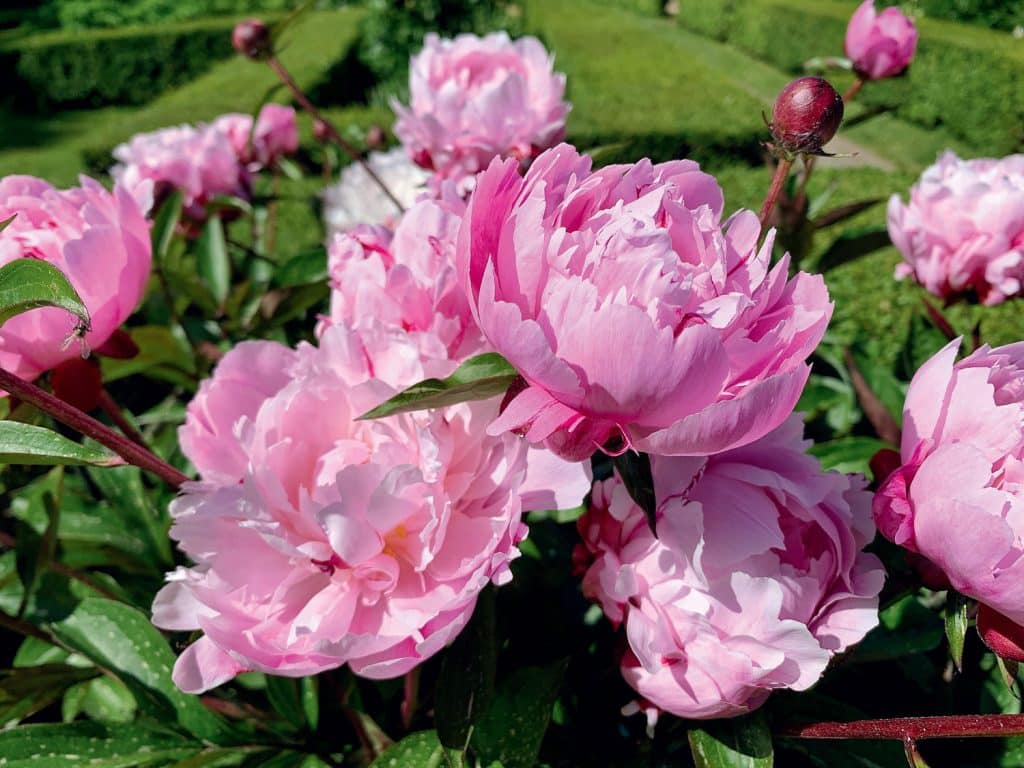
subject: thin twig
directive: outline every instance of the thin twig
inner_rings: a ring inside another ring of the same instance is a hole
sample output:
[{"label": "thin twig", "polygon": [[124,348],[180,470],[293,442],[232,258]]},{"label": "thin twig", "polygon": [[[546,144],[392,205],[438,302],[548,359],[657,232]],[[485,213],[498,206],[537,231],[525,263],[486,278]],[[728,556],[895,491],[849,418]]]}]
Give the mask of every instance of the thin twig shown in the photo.
[{"label": "thin twig", "polygon": [[759,217],[762,232],[766,226],[781,190],[792,166],[793,160],[787,158],[783,158],[779,160],[774,173],[768,193],[763,203]]},{"label": "thin twig", "polygon": [[850,374],[851,382],[858,400],[865,415],[881,439],[893,445],[900,445],[901,437],[901,431],[899,425],[877,395],[872,389],[858,367],[850,350],[846,349],[844,353],[844,359]]},{"label": "thin twig", "polygon": [[143,436],[135,428],[127,418],[109,392],[105,388],[100,391],[99,406],[101,409],[121,431],[124,435],[145,449],[150,450]]}]

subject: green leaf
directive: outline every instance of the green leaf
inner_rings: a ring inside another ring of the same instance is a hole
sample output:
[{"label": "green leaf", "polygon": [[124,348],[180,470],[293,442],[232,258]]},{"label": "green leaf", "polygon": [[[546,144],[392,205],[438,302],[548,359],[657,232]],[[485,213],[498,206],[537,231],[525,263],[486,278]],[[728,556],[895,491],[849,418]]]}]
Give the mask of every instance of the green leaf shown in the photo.
[{"label": "green leaf", "polygon": [[230,288],[231,274],[231,262],[228,254],[223,225],[219,216],[210,216],[197,242],[197,264],[198,274],[210,291],[218,305],[222,305],[227,297]]},{"label": "green leaf", "polygon": [[18,214],[13,214],[5,219],[0,221],[0,233],[5,229],[14,221]]},{"label": "green leaf", "polygon": [[832,244],[819,258],[816,265],[817,271],[824,273],[839,266],[853,261],[890,245],[891,241],[885,228],[857,228],[846,232],[835,240]]},{"label": "green leaf", "polygon": [[[60,513],[59,499],[50,492],[45,492],[42,497],[47,517],[47,525],[42,535],[37,534],[35,530],[25,523],[19,525],[17,553],[18,572],[24,589],[24,594],[18,615],[22,616],[37,587],[42,574],[46,571],[56,555]],[[62,473],[63,468],[56,468],[53,472]],[[57,488],[61,485],[58,477]]]},{"label": "green leaf", "polygon": [[938,647],[943,642],[944,630],[941,620],[935,612],[926,608],[913,596],[907,596],[880,612],[880,625],[870,632],[846,657],[851,664],[892,660],[928,652]]},{"label": "green leaf", "polygon": [[498,760],[506,768],[532,768],[536,761],[569,660],[561,660],[543,667],[526,667],[513,671],[498,687],[493,703],[472,731],[471,743],[477,756],[485,765]]},{"label": "green leaf", "polygon": [[949,647],[950,655],[958,671],[962,671],[962,662],[966,633],[969,625],[968,614],[969,600],[959,593],[951,589],[947,593],[947,600],[944,612],[945,633]]},{"label": "green leaf", "polygon": [[0,325],[17,315],[35,308],[50,306],[66,310],[77,318],[76,332],[83,334],[90,329],[90,319],[88,310],[64,273],[51,264],[35,258],[19,258],[0,268]]},{"label": "green leaf", "polygon": [[464,750],[473,726],[490,706],[494,693],[497,658],[496,618],[494,589],[490,586],[481,593],[469,624],[445,652],[435,690],[435,723],[441,744],[451,749]]},{"label": "green leaf", "polygon": [[101,667],[111,671],[126,684],[138,702],[140,710],[164,722],[175,722],[202,739],[217,743],[230,741],[231,732],[223,721],[203,706],[198,698],[181,692],[172,681],[170,675],[175,657],[163,636],[152,625],[146,615],[128,605],[100,598],[84,598],[64,619],[52,623],[49,628],[60,641]]},{"label": "green leaf", "polygon": [[614,457],[613,462],[630,496],[644,512],[649,526],[652,532],[656,534],[656,516],[657,504],[654,491],[650,457],[646,454],[628,450]]},{"label": "green leaf", "polygon": [[102,358],[101,363],[104,382],[110,382],[140,373],[154,376],[153,369],[171,369],[177,373],[177,378],[188,382],[195,371],[195,359],[186,341],[165,326],[141,326],[130,329],[130,336],[139,348],[139,354],[130,359]]},{"label": "green leaf", "polygon": [[441,768],[445,763],[445,751],[435,731],[424,731],[411,734],[389,748],[380,755],[371,763],[370,768]]},{"label": "green leaf", "polygon": [[67,689],[79,682],[95,677],[100,673],[98,669],[77,667],[64,664],[46,664],[37,666],[8,670],[0,670],[0,729],[4,729],[40,711],[59,699]]},{"label": "green leaf", "polygon": [[306,251],[295,256],[287,261],[277,269],[274,278],[274,284],[279,287],[289,287],[326,281],[328,277],[327,258],[326,250],[322,246],[312,250]]},{"label": "green leaf", "polygon": [[98,445],[76,443],[51,430],[27,424],[5,420],[0,422],[0,464],[42,465],[46,466],[61,465],[91,465],[109,467],[124,465],[123,459]]},{"label": "green leaf", "polygon": [[156,507],[142,482],[142,471],[136,466],[125,466],[103,471],[91,469],[87,473],[105,501],[117,512],[123,526],[147,543],[145,555],[153,565],[161,571],[170,569],[175,565],[169,537],[170,519],[165,507]]},{"label": "green leaf", "polygon": [[907,385],[900,381],[882,359],[876,344],[855,343],[850,349],[856,366],[871,389],[899,425],[902,420],[902,414]]},{"label": "green leaf", "polygon": [[823,469],[847,473],[861,473],[867,475],[869,471],[869,462],[876,452],[884,448],[893,447],[876,438],[858,436],[852,436],[815,444],[807,451],[820,460]]},{"label": "green leaf", "polygon": [[774,764],[772,740],[766,720],[761,712],[738,718],[708,721],[699,728],[693,728],[687,733],[696,768],[770,768]]},{"label": "green leaf", "polygon": [[137,708],[136,700],[127,687],[121,682],[111,677],[103,676],[77,685],[68,691],[63,701],[62,716],[65,722],[70,722],[76,719],[79,713],[83,713],[93,720],[110,723],[126,723],[134,720]]},{"label": "green leaf", "polygon": [[181,217],[183,206],[183,193],[179,190],[174,190],[167,198],[161,206],[155,218],[154,225],[151,231],[152,251],[154,260],[161,264],[167,254]]},{"label": "green leaf", "polygon": [[253,752],[260,752],[264,748],[256,747],[236,747],[224,748],[214,747],[175,763],[168,768],[225,768],[240,765],[250,757]]},{"label": "green leaf", "polygon": [[360,417],[360,419],[374,419],[396,414],[443,407],[473,400],[484,400],[506,392],[517,376],[515,369],[502,357],[496,353],[485,353],[469,359],[463,363],[446,380],[428,379],[412,386]]},{"label": "green leaf", "polygon": [[300,686],[300,681],[294,678],[290,678],[267,675],[266,680],[266,693],[273,709],[295,728],[300,729],[306,726],[306,718]]},{"label": "green leaf", "polygon": [[312,731],[316,731],[319,724],[319,682],[316,676],[311,676],[300,679],[300,691],[303,711],[307,723]]},{"label": "green leaf", "polygon": [[35,725],[23,726],[0,733],[0,753],[3,757],[3,768],[116,768],[129,768],[185,758],[201,749],[202,745],[166,731],[134,724],[124,724],[108,727],[98,723],[84,721],[60,725]]}]

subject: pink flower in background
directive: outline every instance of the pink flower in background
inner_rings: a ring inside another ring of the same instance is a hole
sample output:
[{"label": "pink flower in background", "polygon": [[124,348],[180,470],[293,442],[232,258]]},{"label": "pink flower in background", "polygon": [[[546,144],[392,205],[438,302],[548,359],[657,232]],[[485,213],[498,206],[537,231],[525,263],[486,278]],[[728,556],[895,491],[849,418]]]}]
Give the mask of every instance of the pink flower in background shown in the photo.
[{"label": "pink flower in background", "polygon": [[590,510],[577,522],[584,543],[576,561],[590,561],[583,579],[583,593],[600,604],[611,622],[624,626],[628,646],[621,661],[621,673],[642,699],[626,710],[645,710],[652,728],[660,710],[691,719],[740,715],[761,705],[773,689],[805,690],[816,682],[832,657],[862,639],[877,623],[878,598],[885,574],[878,559],[861,551],[873,538],[869,495],[862,478],[822,471],[816,459],[807,455],[800,416],[795,414],[782,426],[755,443],[710,457],[651,457],[657,501],[657,537],[617,476],[595,484]]},{"label": "pink flower in background", "polygon": [[195,693],[219,685],[245,669],[298,677],[348,664],[355,673],[372,678],[396,677],[408,671],[452,641],[470,617],[480,591],[489,583],[506,583],[526,529],[522,521],[523,503],[580,502],[590,483],[580,466],[566,464],[547,452],[530,452],[525,443],[509,435],[489,437],[484,429],[497,412],[497,401],[461,405],[441,410],[360,422],[354,419],[394,393],[393,380],[408,377],[420,354],[415,341],[375,328],[365,333],[336,325],[325,332],[319,348],[304,346],[295,353],[269,342],[240,346],[226,356],[192,405],[181,442],[203,474],[203,482],[189,484],[172,506],[173,536],[197,565],[173,573],[152,607],[154,624],[171,630],[202,630],[205,635],[183,652],[172,676],[181,689]]},{"label": "pink flower in background", "polygon": [[410,106],[392,103],[398,118],[394,130],[416,163],[435,172],[436,180],[451,179],[463,194],[472,188],[474,175],[485,168],[494,157],[512,158],[524,163],[562,139],[570,106],[564,99],[565,75],[554,73],[552,59],[539,41],[529,36],[513,41],[502,31],[482,37],[464,33],[451,40],[442,40],[435,34],[427,34],[424,47],[410,62]]},{"label": "pink flower in background", "polygon": [[867,79],[876,80],[900,74],[909,66],[915,54],[918,37],[916,26],[898,7],[887,7],[880,13],[876,12],[873,0],[864,0],[850,19],[845,40],[846,55],[852,61],[855,72]]},{"label": "pink flower in background", "polygon": [[253,127],[252,115],[232,113],[219,117],[211,124],[212,128],[227,135],[240,161],[252,172],[271,166],[281,157],[295,153],[298,149],[299,141],[294,108],[272,103],[263,106]]},{"label": "pink flower in background", "polygon": [[531,442],[542,442],[567,458],[582,460],[601,447],[612,452],[628,447],[657,454],[684,455],[710,454],[751,442],[778,426],[792,411],[810,371],[805,361],[824,333],[832,309],[822,277],[800,273],[788,280],[788,256],[771,268],[772,232],[758,249],[758,217],[744,210],[722,225],[723,194],[716,181],[691,161],[606,167],[592,173],[589,160],[565,144],[540,156],[522,179],[514,161],[496,162],[480,176],[463,221],[457,249],[459,275],[486,340],[518,370],[528,384],[508,405],[492,429],[522,429]]},{"label": "pink flower in background", "polygon": [[[382,225],[393,228],[400,214],[396,206],[369,176],[361,164],[353,162],[344,168],[338,182],[325,188],[322,193],[324,222],[329,236],[349,231],[358,225]],[[403,148],[397,147],[385,152],[371,152],[365,160],[406,210],[425,194],[430,174],[412,162]]]},{"label": "pink flower in background", "polygon": [[444,201],[423,200],[402,215],[393,234],[383,227],[361,226],[344,235],[337,235],[329,247],[328,264],[332,291],[329,316],[322,325],[343,324],[357,328],[376,323],[408,334],[419,344],[426,355],[460,361],[486,349],[454,267],[455,242],[465,205],[456,199]]},{"label": "pink flower in background", "polygon": [[896,278],[912,276],[931,293],[948,300],[974,293],[984,304],[993,305],[1020,294],[1024,277],[1024,155],[1014,155],[999,159],[962,160],[947,150],[911,189],[909,202],[905,204],[895,195],[890,199],[888,209],[888,228],[891,239],[906,261],[896,267]]},{"label": "pink flower in background", "polygon": [[208,126],[195,127],[183,125],[135,135],[127,142],[118,146],[113,153],[118,163],[110,170],[114,180],[132,191],[142,182],[148,181],[156,184],[158,196],[163,188],[177,189],[183,193],[185,214],[197,222],[206,218],[205,205],[214,198],[223,195],[249,198],[249,174],[240,162],[229,135]]},{"label": "pink flower in background", "polygon": [[874,498],[874,516],[880,532],[892,541],[928,559],[944,573],[954,589],[977,600],[1018,625],[1024,625],[1024,342],[994,349],[984,347],[956,363],[959,339],[947,345],[919,369],[910,384],[904,407],[900,457],[903,465],[889,475]]},{"label": "pink flower in background", "polygon": [[[91,330],[83,337],[90,348],[100,347],[133,312],[145,292],[151,265],[150,229],[139,206],[148,209],[152,186],[142,182],[135,189],[139,202],[120,184],[110,193],[94,180],[81,176],[79,187],[59,191],[41,179],[28,176],[10,176],[0,179],[0,221],[15,217],[0,233],[0,267],[20,258],[36,258],[50,263],[65,273],[90,312]],[[65,343],[75,329],[76,319],[63,309],[43,307],[13,317],[0,327],[0,365],[28,381],[81,353],[80,345]]]}]

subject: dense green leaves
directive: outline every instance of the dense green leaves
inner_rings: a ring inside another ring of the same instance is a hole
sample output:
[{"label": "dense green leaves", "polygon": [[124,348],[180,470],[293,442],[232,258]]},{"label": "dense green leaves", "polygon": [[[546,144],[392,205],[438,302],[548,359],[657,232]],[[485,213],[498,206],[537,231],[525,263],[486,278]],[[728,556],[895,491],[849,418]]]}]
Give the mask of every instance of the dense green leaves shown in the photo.
[{"label": "dense green leaves", "polygon": [[884,448],[892,448],[888,444],[876,438],[857,436],[849,436],[835,440],[816,443],[809,449],[809,453],[817,457],[825,470],[833,470],[845,473],[854,473],[869,474],[869,463],[874,454]]},{"label": "dense green leaves", "polygon": [[128,725],[107,726],[92,722],[77,722],[64,725],[30,725],[0,733],[0,752],[4,768],[78,768],[87,765],[91,768],[129,768],[146,765],[163,764],[195,754],[203,746],[179,735],[153,727],[132,724]]},{"label": "dense green leaves", "polygon": [[58,663],[8,670],[0,670],[0,729],[8,727],[39,711],[60,699],[66,690],[77,683],[96,677],[100,672],[94,668],[84,668]]},{"label": "dense green leaves", "polygon": [[487,399],[506,392],[517,376],[515,369],[497,353],[485,353],[471,358],[463,363],[447,379],[428,379],[412,386],[360,417],[362,419],[375,419],[395,414],[443,407],[467,401]]},{"label": "dense green leaves", "polygon": [[20,258],[0,267],[0,325],[17,315],[35,308],[50,306],[63,309],[75,316],[78,322],[77,329],[88,330],[90,322],[88,310],[67,278],[58,268],[40,259]]},{"label": "dense green leaves", "polygon": [[710,721],[698,728],[690,729],[688,736],[696,768],[771,768],[774,764],[772,741],[767,722],[761,712],[738,718]]},{"label": "dense green leaves", "polygon": [[441,744],[436,731],[424,731],[409,735],[388,749],[371,764],[370,768],[447,768],[444,748]]},{"label": "dense green leaves", "polygon": [[122,459],[101,446],[87,443],[77,443],[57,433],[45,428],[19,422],[0,420],[0,464],[49,465],[81,465],[88,464],[104,467],[116,466],[124,463]]}]

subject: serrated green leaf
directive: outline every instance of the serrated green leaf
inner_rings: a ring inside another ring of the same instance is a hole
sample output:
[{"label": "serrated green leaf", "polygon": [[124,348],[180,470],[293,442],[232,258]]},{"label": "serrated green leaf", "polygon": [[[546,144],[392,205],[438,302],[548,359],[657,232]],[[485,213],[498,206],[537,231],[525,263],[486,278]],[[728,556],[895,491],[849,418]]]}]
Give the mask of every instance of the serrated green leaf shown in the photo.
[{"label": "serrated green leaf", "polygon": [[463,363],[447,379],[428,379],[412,386],[363,415],[359,419],[374,419],[401,413],[444,407],[462,402],[487,399],[506,392],[517,376],[515,369],[502,357],[496,353],[485,353],[471,358]]},{"label": "serrated green leaf", "polygon": [[23,726],[0,733],[0,754],[3,758],[3,768],[120,768],[151,765],[185,758],[201,749],[202,745],[169,732],[134,724],[124,724],[108,727],[98,723],[84,721],[54,726],[49,724]]},{"label": "serrated green leaf", "polygon": [[124,465],[124,460],[99,445],[77,443],[49,429],[27,424],[5,420],[0,422],[0,464],[41,465],[45,466],[64,465],[92,465],[104,467]]},{"label": "serrated green leaf", "polygon": [[818,458],[821,463],[823,469],[847,473],[856,473],[867,474],[869,470],[869,462],[876,452],[885,448],[893,448],[889,444],[875,438],[859,436],[851,436],[814,444],[807,452]]},{"label": "serrated green leaf", "polygon": [[944,612],[945,631],[951,657],[958,671],[962,671],[962,665],[963,653],[966,635],[969,624],[968,617],[969,600],[961,594],[951,589],[947,594],[947,601]]},{"label": "serrated green leaf", "polygon": [[77,328],[86,331],[90,326],[89,312],[74,288],[63,272],[51,264],[35,258],[18,258],[0,268],[0,325],[17,315],[35,308],[50,306],[61,308],[75,316],[79,322]]},{"label": "serrated green leaf", "polygon": [[226,299],[230,288],[231,274],[231,264],[222,223],[219,217],[211,216],[204,227],[197,244],[197,267],[199,276],[210,291],[218,305],[222,305]]},{"label": "serrated green leaf", "polygon": [[411,734],[389,748],[380,755],[371,763],[370,768],[441,768],[445,761],[445,751],[435,731],[424,731]]},{"label": "serrated green leaf", "polygon": [[774,761],[771,734],[763,714],[755,713],[744,717],[709,721],[698,728],[692,729],[687,733],[692,753],[697,768],[772,768]]},{"label": "serrated green leaf", "polygon": [[141,710],[163,722],[176,722],[196,736],[214,743],[230,743],[233,734],[225,723],[201,704],[198,698],[181,692],[173,683],[170,676],[175,657],[163,636],[152,626],[146,615],[128,605],[100,598],[84,598],[66,617],[50,624],[49,628],[61,642],[115,675],[126,684],[136,699]]},{"label": "serrated green leaf", "polygon": [[562,660],[543,667],[526,667],[514,671],[499,684],[492,705],[475,726],[471,738],[471,744],[478,758],[485,764],[498,760],[507,768],[532,768],[536,761],[569,660]]},{"label": "serrated green leaf", "polygon": [[155,218],[151,234],[153,259],[161,263],[167,254],[181,217],[183,205],[183,193],[179,190],[174,190],[162,204]]}]

